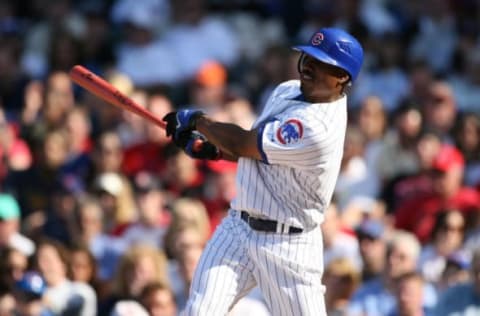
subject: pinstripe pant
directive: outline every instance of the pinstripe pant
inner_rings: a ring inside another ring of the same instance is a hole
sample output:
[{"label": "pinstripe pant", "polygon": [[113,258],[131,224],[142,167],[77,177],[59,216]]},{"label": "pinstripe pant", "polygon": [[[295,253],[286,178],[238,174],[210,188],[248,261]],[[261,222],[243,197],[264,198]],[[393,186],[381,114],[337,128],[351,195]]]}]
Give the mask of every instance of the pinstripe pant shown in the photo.
[{"label": "pinstripe pant", "polygon": [[255,286],[259,286],[271,313],[276,316],[291,315],[291,316],[308,315],[320,316],[325,315],[324,296],[325,289],[321,282],[323,267],[323,249],[321,232],[319,227],[301,234],[282,234],[258,232],[251,229],[239,216],[239,212],[230,210],[229,214],[218,227],[203,253],[195,272],[190,291],[190,296],[182,315],[201,316],[207,316],[226,315],[238,300],[245,295]]}]

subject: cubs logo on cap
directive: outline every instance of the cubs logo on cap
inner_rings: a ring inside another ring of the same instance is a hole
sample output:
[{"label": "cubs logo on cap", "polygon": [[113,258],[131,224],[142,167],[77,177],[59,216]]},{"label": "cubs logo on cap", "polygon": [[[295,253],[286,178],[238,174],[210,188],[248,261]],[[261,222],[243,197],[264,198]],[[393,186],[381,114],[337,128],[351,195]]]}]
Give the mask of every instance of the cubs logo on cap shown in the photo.
[{"label": "cubs logo on cap", "polygon": [[302,138],[303,134],[303,128],[302,124],[299,120],[295,119],[290,119],[284,123],[278,128],[277,133],[277,137],[278,141],[282,144],[292,144],[298,142]]},{"label": "cubs logo on cap", "polygon": [[316,32],[312,37],[311,41],[312,45],[316,46],[321,44],[324,39],[324,37],[323,33],[319,32]]}]

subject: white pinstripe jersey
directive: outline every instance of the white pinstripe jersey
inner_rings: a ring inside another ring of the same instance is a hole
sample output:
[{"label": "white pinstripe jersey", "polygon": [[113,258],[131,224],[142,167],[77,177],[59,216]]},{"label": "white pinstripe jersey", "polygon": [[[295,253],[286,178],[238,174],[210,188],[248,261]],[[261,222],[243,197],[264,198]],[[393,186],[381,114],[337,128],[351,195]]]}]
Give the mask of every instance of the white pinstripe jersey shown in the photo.
[{"label": "white pinstripe jersey", "polygon": [[239,159],[236,179],[237,195],[230,205],[233,209],[246,211],[252,215],[271,219],[308,230],[323,222],[323,213],[330,202],[339,172],[342,157],[347,119],[346,96],[330,103],[309,103],[301,100],[300,81],[292,80],[281,84],[275,89],[254,125],[259,128],[258,146],[263,157],[263,161],[243,157]]}]

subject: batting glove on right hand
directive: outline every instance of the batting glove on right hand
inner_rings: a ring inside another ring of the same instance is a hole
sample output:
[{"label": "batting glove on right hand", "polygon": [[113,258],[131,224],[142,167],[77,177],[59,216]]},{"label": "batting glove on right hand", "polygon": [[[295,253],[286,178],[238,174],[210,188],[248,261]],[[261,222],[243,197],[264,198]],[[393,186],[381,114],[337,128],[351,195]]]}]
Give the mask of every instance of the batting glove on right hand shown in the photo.
[{"label": "batting glove on right hand", "polygon": [[196,126],[196,120],[201,116],[205,114],[201,111],[197,110],[187,109],[168,113],[162,120],[167,123],[166,128],[166,136],[172,136],[174,142],[177,142],[183,132],[189,132],[195,130]]}]

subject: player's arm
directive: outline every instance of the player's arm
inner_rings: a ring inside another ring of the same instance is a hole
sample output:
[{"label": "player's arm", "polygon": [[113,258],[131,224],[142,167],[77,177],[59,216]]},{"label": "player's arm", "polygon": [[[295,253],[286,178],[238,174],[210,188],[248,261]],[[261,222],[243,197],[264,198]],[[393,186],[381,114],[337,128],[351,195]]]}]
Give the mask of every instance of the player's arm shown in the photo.
[{"label": "player's arm", "polygon": [[218,147],[224,155],[236,160],[240,157],[245,157],[258,160],[262,160],[262,158],[258,148],[258,144],[257,140],[258,136],[258,132],[256,129],[252,130],[246,130],[234,124],[228,123],[216,122],[205,116],[200,116],[196,122],[196,129],[206,137],[210,142]]}]

